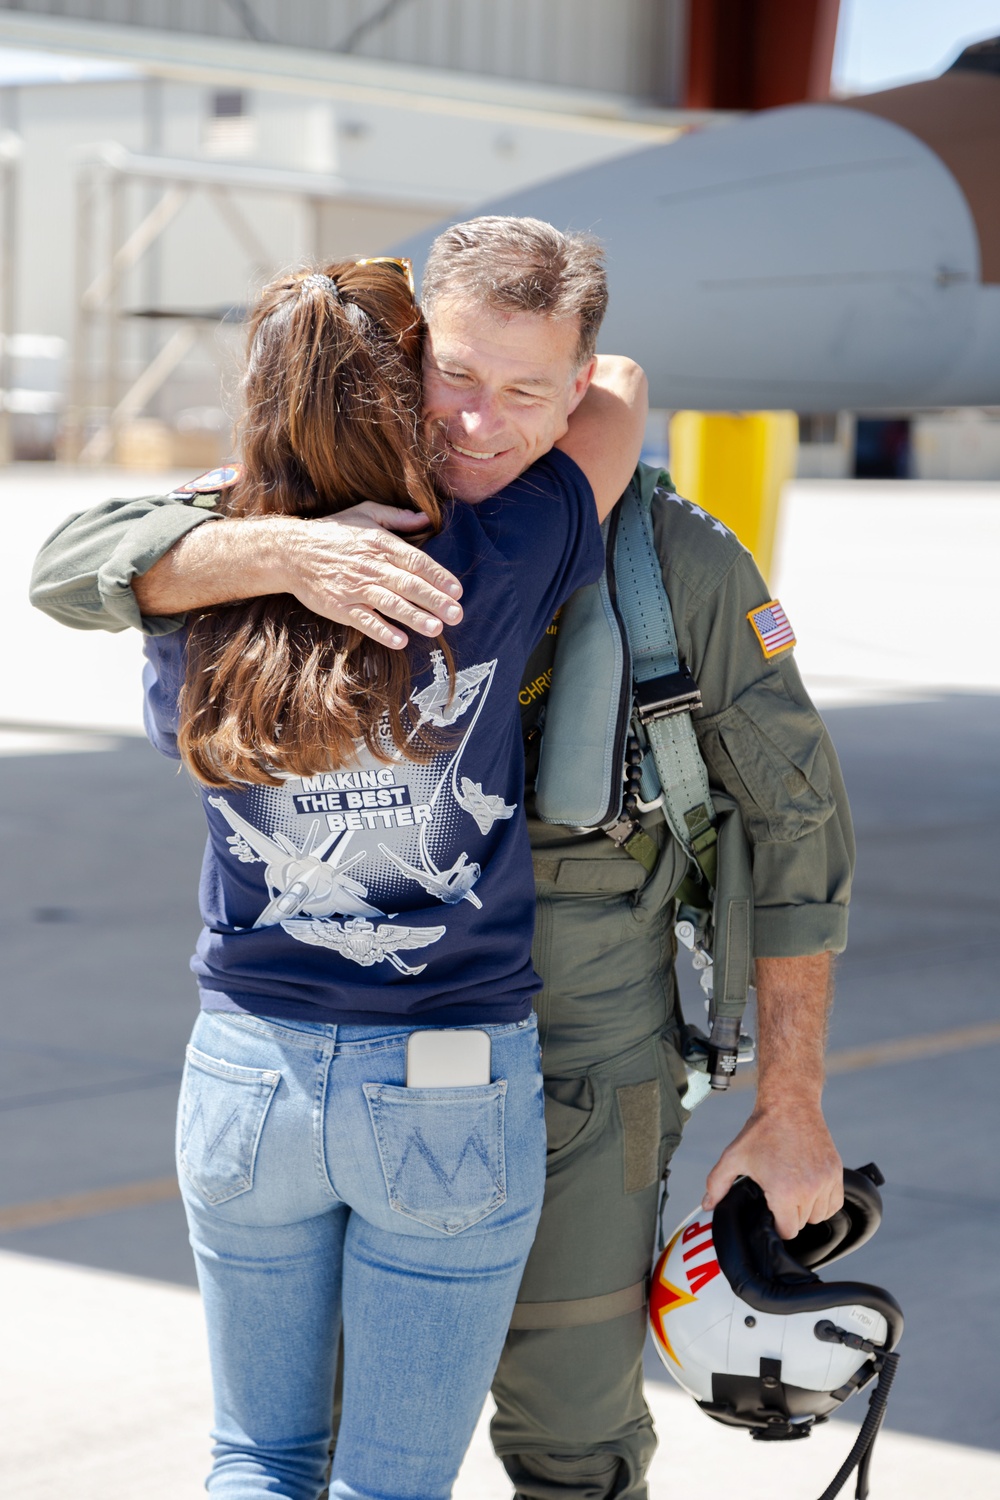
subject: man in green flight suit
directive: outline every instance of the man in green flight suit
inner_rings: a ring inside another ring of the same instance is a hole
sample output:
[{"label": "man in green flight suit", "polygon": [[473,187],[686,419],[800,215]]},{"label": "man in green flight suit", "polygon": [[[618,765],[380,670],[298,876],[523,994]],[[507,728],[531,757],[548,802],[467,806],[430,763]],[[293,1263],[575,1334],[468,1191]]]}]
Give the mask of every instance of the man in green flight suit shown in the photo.
[{"label": "man in green flight suit", "polygon": [[[535,963],[545,985],[537,998],[545,1080],[549,1154],[545,1208],[495,1383],[494,1446],[522,1500],[643,1500],[655,1439],[642,1392],[644,1289],[654,1242],[658,1191],[685,1122],[671,900],[689,862],[658,811],[639,814],[660,855],[651,873],[599,830],[583,835],[544,823],[535,815],[530,764],[540,713],[560,668],[555,624],[531,661],[520,695],[529,750],[528,812],[538,892]],[[704,1206],[712,1207],[741,1173],[760,1183],[785,1238],[840,1206],[841,1164],[822,1115],[823,1054],[833,955],[844,947],[854,842],[836,753],[802,685],[789,648],[762,637],[749,620],[771,597],[750,556],[722,523],[662,487],[653,498],[651,520],[682,659],[701,689],[694,724],[713,792],[736,803],[751,850],[759,1067],[755,1109],[708,1177]],[[459,583],[401,537],[421,519],[371,502],[333,520],[227,520],[214,511],[220,484],[209,480],[183,494],[106,503],[71,519],[46,542],[36,566],[32,600],[53,617],[75,628],[177,630],[189,610],[236,598],[290,591],[315,612],[400,648],[409,630],[432,636],[460,617]],[[482,218],[447,230],[432,247],[424,277],[422,306],[428,322],[424,407],[441,452],[443,481],[458,499],[475,504],[523,472],[564,433],[575,381],[607,304],[603,268],[591,242],[533,220]],[[576,318],[582,353],[557,372],[542,365],[535,336],[549,318]]]}]

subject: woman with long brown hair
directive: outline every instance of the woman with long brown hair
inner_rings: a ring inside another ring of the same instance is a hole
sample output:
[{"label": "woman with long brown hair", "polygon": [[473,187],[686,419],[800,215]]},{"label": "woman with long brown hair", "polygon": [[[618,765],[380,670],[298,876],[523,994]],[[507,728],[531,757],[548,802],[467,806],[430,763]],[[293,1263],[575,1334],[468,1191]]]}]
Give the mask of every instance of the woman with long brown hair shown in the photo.
[{"label": "woman with long brown hair", "polygon": [[[329,1495],[447,1497],[493,1375],[541,1204],[545,1144],[530,958],[534,889],[525,828],[517,692],[527,655],[564,599],[602,569],[598,509],[609,510],[637,459],[642,413],[582,407],[565,443],[494,497],[472,506],[442,498],[420,412],[421,320],[401,264],[360,261],[281,278],[265,290],[251,324],[240,476],[225,496],[227,515],[325,519],[371,497],[424,513],[432,556],[463,579],[465,620],[437,644],[395,653],[279,594],[215,606],[147,644],[147,726],[156,747],[183,760],[199,782],[210,831],[200,890],[204,928],[193,963],[203,1005],[188,1050],[178,1123],[179,1170],[207,1318],[216,1406],[211,1494],[238,1500],[315,1500],[326,1484],[336,1349],[343,1307],[344,1404]],[[620,459],[592,467],[600,483],[587,482],[595,424]]]}]

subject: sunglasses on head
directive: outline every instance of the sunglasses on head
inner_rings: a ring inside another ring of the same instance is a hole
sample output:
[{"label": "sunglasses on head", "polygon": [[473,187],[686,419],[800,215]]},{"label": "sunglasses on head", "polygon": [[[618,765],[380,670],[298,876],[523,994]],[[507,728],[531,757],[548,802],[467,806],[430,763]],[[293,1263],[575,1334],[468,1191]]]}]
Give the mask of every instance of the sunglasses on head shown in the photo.
[{"label": "sunglasses on head", "polygon": [[354,263],[358,266],[384,264],[396,268],[405,279],[411,298],[415,297],[415,284],[412,261],[408,258],[400,258],[385,256],[361,258]]}]

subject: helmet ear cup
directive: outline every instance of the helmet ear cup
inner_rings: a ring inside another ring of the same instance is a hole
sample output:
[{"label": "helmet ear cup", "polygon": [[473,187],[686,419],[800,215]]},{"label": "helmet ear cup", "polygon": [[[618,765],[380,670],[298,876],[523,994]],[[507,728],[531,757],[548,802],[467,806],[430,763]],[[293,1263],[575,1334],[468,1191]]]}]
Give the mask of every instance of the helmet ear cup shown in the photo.
[{"label": "helmet ear cup", "polygon": [[830,1264],[863,1245],[875,1234],[881,1222],[883,1207],[878,1188],[884,1181],[877,1167],[871,1164],[866,1168],[856,1170],[844,1168],[844,1205],[833,1217],[818,1224],[807,1224],[794,1239],[785,1243],[790,1257],[801,1265],[814,1270]]},{"label": "helmet ear cup", "polygon": [[[758,1312],[786,1314],[821,1312],[836,1307],[857,1304],[880,1313],[889,1325],[885,1353],[895,1348],[903,1331],[903,1314],[896,1300],[885,1290],[861,1282],[824,1282],[792,1253],[796,1242],[783,1242],[778,1235],[763,1191],[749,1178],[739,1179],[713,1211],[712,1233],[719,1266],[736,1295]],[[873,1181],[865,1173],[845,1171],[845,1211],[851,1225],[841,1239],[833,1231],[821,1236],[816,1265],[824,1265],[850,1252],[871,1237],[881,1220],[881,1201]]]},{"label": "helmet ear cup", "polygon": [[[804,1288],[821,1285],[818,1277],[791,1254],[791,1249],[779,1236],[763,1190],[749,1178],[740,1178],[716,1207],[713,1217],[713,1238],[721,1269],[736,1294],[758,1310],[780,1312],[786,1310],[784,1305]],[[798,1310],[789,1305],[787,1311]]]},{"label": "helmet ear cup", "polygon": [[799,1264],[810,1269],[828,1264],[842,1252],[842,1247],[850,1235],[852,1226],[851,1217],[846,1205],[829,1219],[816,1224],[807,1223],[796,1237],[785,1243],[790,1257]]}]

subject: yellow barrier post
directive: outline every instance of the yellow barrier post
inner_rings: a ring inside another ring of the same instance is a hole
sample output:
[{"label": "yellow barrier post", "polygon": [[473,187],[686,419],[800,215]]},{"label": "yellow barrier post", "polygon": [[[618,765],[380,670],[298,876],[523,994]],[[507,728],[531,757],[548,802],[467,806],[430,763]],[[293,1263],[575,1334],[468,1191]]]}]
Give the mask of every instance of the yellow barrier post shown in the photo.
[{"label": "yellow barrier post", "polygon": [[752,554],[765,577],[770,575],[779,515],[782,486],[795,476],[798,422],[795,412],[704,413],[692,411],[676,411],[669,424],[670,472],[678,493],[709,512],[731,528]]}]

